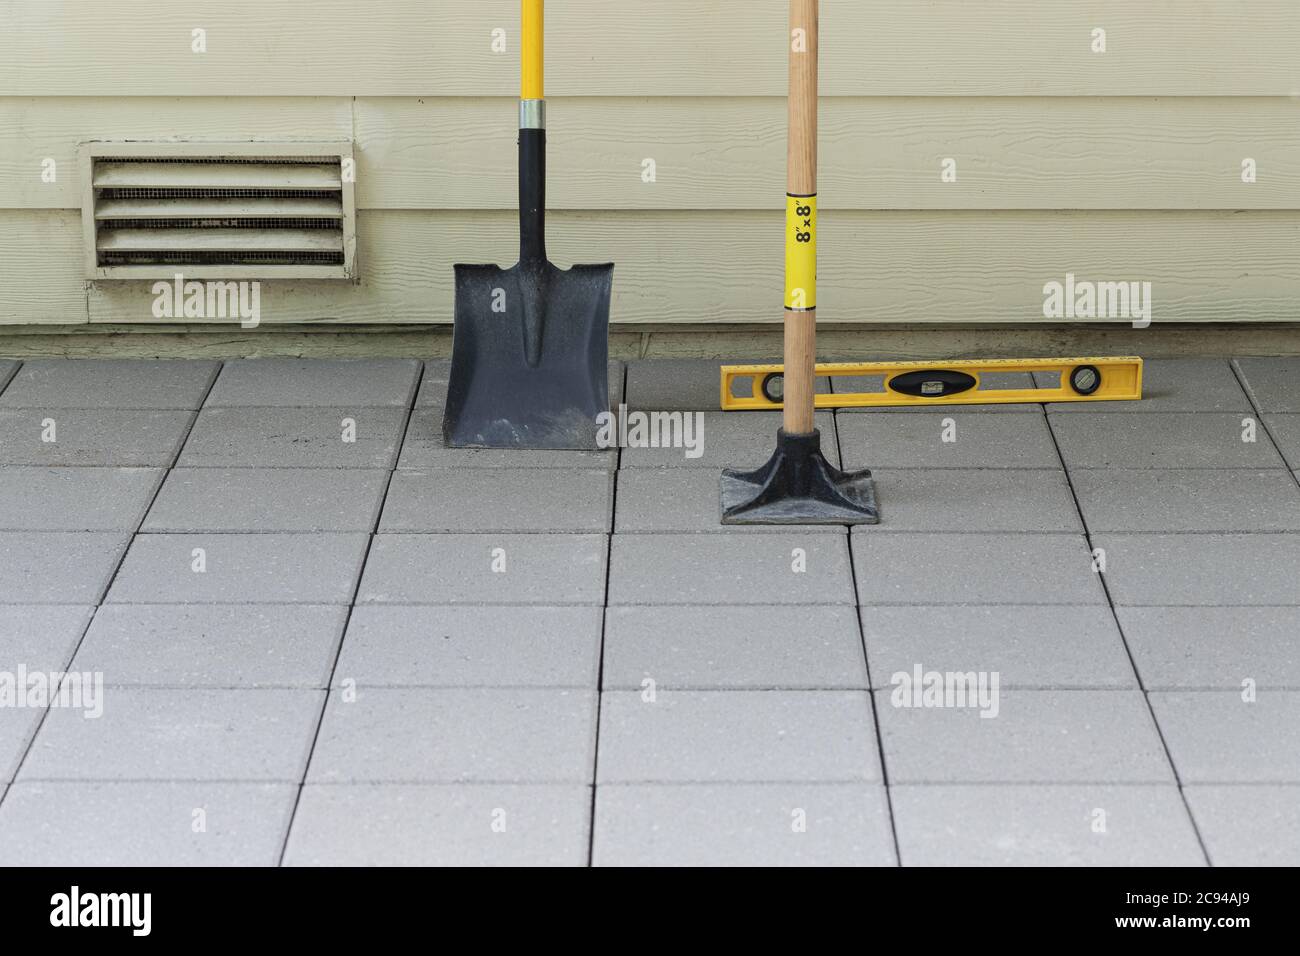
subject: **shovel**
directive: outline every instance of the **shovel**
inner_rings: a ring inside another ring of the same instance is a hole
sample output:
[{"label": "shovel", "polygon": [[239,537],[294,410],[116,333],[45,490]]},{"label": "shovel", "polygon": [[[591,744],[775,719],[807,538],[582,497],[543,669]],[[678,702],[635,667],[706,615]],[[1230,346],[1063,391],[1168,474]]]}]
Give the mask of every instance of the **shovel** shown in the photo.
[{"label": "shovel", "polygon": [[518,147],[519,170],[520,258],[509,270],[493,265],[456,265],[453,350],[443,425],[444,440],[448,446],[545,449],[595,449],[600,415],[608,415],[608,327],[613,264],[577,265],[566,271],[548,261],[545,246],[545,105],[543,89],[543,0],[522,0],[522,74]]}]

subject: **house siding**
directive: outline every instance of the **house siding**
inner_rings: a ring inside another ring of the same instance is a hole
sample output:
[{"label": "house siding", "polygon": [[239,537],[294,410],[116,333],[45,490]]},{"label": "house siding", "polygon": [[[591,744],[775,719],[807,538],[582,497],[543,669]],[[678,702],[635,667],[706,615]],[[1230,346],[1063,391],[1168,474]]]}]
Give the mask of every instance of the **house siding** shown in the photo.
[{"label": "house siding", "polygon": [[[822,0],[820,320],[840,324],[1041,324],[1044,284],[1073,273],[1084,280],[1152,282],[1156,322],[1275,322],[1300,320],[1300,4],[1294,0],[1094,2],[1066,0]],[[150,283],[84,280],[77,144],[89,140],[353,140],[357,151],[359,282],[283,280],[263,283],[262,320],[268,324],[446,324],[451,318],[453,262],[513,262],[518,9],[516,0],[317,1],[309,6],[233,0],[183,2],[0,0],[0,325],[152,324]],[[780,322],[785,136],[785,0],[570,0],[550,4],[547,28],[550,248],[556,262],[616,261],[613,321],[684,326]],[[194,28],[206,29],[208,53],[190,51]],[[1093,29],[1106,29],[1107,53],[1090,50]],[[957,182],[940,181],[944,158],[957,161]],[[1258,182],[1241,182],[1245,158],[1257,162]],[[492,53],[492,33],[504,29],[508,52]],[[46,158],[56,162],[54,182],[42,178]]]}]

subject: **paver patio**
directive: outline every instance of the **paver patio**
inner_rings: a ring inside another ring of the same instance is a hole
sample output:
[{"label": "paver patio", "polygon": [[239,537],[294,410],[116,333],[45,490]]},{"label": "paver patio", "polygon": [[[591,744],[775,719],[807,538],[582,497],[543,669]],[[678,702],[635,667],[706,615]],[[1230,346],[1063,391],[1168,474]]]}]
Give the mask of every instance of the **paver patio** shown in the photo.
[{"label": "paver patio", "polygon": [[[717,362],[639,362],[615,368],[615,395],[636,410],[704,411],[702,456],[679,449],[518,453],[445,449],[439,437],[446,362],[271,360],[212,362],[0,360],[0,676],[57,671],[103,675],[99,708],[0,700],[0,864],[504,864],[1183,865],[1300,864],[1300,359],[1151,360],[1144,403],[823,412],[818,418],[830,458],[876,469],[884,523],[875,528],[723,528],[717,524],[718,468],[761,463],[773,445],[776,415],[717,412]],[[986,672],[999,680],[993,698],[944,707],[898,686],[915,672]]]}]

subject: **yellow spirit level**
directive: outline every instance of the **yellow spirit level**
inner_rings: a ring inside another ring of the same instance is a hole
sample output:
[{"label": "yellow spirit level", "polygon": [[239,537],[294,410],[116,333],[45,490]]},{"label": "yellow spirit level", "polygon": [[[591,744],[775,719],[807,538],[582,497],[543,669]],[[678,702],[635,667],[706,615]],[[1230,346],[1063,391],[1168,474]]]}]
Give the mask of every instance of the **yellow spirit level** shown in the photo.
[{"label": "yellow spirit level", "polygon": [[[872,407],[1139,400],[1142,396],[1142,359],[1137,357],[968,360],[938,362],[820,363],[814,368],[817,377],[873,379],[874,390],[815,394],[816,408],[868,408]],[[783,408],[783,365],[721,366],[721,409],[726,410],[771,410]],[[1055,383],[1042,387],[1003,388],[982,386],[983,377],[1013,372],[1055,374]]]}]

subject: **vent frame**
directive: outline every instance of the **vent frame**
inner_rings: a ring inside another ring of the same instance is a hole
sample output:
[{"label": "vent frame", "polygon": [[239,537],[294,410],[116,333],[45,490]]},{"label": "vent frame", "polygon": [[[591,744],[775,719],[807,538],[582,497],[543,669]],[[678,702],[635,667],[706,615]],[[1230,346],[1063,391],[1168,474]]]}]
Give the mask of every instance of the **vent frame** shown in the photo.
[{"label": "vent frame", "polygon": [[[201,161],[208,158],[215,162],[250,161],[263,158],[274,164],[297,160],[342,166],[355,158],[351,141],[199,142],[96,141],[80,143],[77,150],[82,189],[82,214],[85,276],[91,280],[173,279],[178,272],[188,279],[358,279],[355,182],[339,175],[339,195],[342,207],[341,226],[342,262],[323,263],[206,263],[178,264],[164,261],[132,264],[105,264],[100,260],[101,217],[97,217],[101,196],[95,182],[97,169],[107,160],[118,158],[131,162]],[[265,235],[269,230],[250,230],[250,235]],[[249,191],[245,189],[228,189],[229,193]],[[290,194],[303,191],[280,190]]]}]

